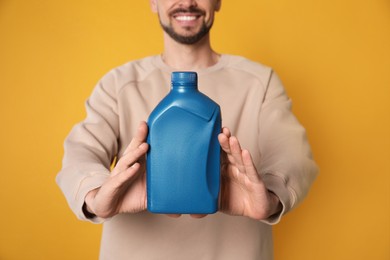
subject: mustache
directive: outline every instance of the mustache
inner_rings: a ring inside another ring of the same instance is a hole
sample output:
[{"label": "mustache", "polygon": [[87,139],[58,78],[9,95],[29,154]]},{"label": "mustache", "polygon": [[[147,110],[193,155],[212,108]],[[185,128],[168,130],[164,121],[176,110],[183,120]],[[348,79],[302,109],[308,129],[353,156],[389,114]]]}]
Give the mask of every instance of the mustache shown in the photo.
[{"label": "mustache", "polygon": [[174,15],[178,13],[195,13],[200,15],[204,15],[205,13],[206,12],[194,6],[190,6],[189,8],[182,8],[180,7],[171,11],[169,14],[170,16]]}]

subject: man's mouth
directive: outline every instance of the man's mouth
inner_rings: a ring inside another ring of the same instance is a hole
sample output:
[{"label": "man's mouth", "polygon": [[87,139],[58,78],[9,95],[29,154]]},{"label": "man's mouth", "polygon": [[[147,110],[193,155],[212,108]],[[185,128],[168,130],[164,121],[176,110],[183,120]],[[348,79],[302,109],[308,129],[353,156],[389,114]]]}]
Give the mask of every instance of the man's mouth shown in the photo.
[{"label": "man's mouth", "polygon": [[178,16],[174,16],[175,19],[181,21],[192,21],[198,18],[198,16],[197,16],[182,15]]},{"label": "man's mouth", "polygon": [[175,19],[179,21],[193,21],[204,15],[204,11],[201,10],[195,7],[187,9],[185,9],[179,8],[171,12],[170,15]]}]

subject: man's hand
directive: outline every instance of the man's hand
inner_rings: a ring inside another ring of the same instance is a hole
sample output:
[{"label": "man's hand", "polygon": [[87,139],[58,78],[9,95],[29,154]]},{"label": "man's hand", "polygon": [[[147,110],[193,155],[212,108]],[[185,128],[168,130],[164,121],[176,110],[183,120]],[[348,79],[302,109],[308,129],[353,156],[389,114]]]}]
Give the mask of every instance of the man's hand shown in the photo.
[{"label": "man's hand", "polygon": [[267,218],[281,210],[281,203],[276,195],[268,191],[257,170],[254,165],[249,151],[241,149],[239,142],[236,137],[232,136],[228,128],[223,128],[221,133],[218,137],[221,146],[224,152],[222,157],[221,178],[220,211],[231,215],[246,216],[258,220],[262,220]]},{"label": "man's hand", "polygon": [[101,187],[91,191],[86,196],[85,201],[87,211],[101,218],[108,218],[120,213],[134,213],[146,210],[146,185],[145,162],[145,155],[149,147],[146,141],[148,130],[146,122],[141,122],[135,137],[134,137],[122,156],[119,160],[106,181]]}]

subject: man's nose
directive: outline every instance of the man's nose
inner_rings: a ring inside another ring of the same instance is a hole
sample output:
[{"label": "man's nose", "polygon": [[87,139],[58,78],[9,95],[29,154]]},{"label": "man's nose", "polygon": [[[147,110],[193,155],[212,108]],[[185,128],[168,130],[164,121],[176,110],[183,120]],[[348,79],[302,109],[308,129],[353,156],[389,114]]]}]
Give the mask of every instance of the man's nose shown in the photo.
[{"label": "man's nose", "polygon": [[197,6],[197,0],[181,0],[179,4],[179,6],[184,7],[192,7]]}]

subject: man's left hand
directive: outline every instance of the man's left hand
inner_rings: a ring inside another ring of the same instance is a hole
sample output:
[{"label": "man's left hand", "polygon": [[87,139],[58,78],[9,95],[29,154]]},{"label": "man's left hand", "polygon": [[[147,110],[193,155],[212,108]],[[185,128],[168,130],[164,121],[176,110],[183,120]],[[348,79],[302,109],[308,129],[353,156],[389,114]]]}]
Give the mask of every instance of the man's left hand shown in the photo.
[{"label": "man's left hand", "polygon": [[249,151],[241,148],[240,144],[237,138],[233,136],[228,128],[223,128],[221,133],[218,138],[223,151],[221,170],[221,182],[220,205],[220,211],[231,215],[244,216],[258,220],[264,220],[281,211],[282,207],[278,197],[267,189],[253,162]]}]

